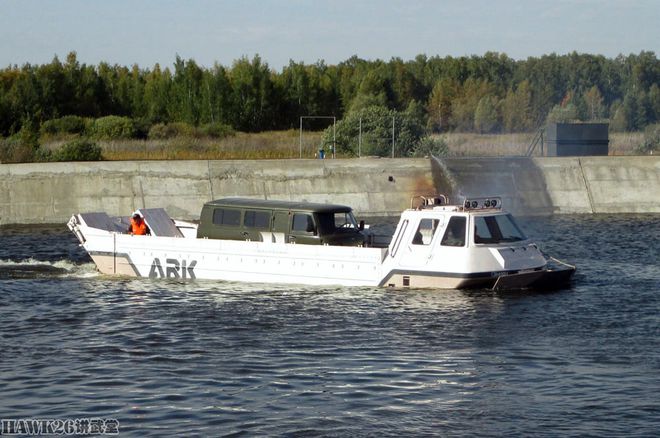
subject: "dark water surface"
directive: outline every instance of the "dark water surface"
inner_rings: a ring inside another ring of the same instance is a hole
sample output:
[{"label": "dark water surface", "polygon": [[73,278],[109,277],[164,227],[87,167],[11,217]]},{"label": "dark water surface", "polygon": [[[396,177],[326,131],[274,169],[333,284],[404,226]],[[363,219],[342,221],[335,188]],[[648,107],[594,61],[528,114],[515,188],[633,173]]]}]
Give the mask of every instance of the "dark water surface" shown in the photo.
[{"label": "dark water surface", "polygon": [[660,215],[598,215],[529,218],[521,221],[524,229],[548,252],[576,264],[579,270],[573,288],[550,293],[497,293],[489,291],[435,291],[364,288],[284,286],[195,281],[186,282],[110,278],[98,275],[66,228],[0,228],[0,418],[116,418],[122,435],[147,436],[180,435],[316,435],[339,436],[390,435],[522,435],[656,436],[660,430]]}]

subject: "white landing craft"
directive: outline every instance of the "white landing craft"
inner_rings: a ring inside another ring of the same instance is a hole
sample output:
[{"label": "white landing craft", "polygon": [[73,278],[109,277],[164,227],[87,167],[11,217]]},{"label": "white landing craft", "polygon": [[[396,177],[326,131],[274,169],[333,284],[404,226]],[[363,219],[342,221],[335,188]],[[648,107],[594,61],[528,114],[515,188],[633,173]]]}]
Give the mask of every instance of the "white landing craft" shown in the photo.
[{"label": "white landing craft", "polygon": [[163,209],[144,209],[138,210],[151,230],[151,235],[140,236],[128,234],[128,217],[111,218],[104,213],[83,213],[72,216],[68,225],[103,274],[157,278],[204,279],[250,282],[322,285],[410,287],[415,288],[491,288],[495,289],[556,288],[568,284],[576,268],[546,256],[522,233],[511,215],[501,210],[501,200],[496,197],[469,199],[458,205],[449,205],[445,196],[429,198],[419,197],[411,199],[411,208],[402,212],[394,234],[379,246],[377,237],[355,219],[349,206],[232,198],[211,201],[203,206],[199,224],[171,219]]}]

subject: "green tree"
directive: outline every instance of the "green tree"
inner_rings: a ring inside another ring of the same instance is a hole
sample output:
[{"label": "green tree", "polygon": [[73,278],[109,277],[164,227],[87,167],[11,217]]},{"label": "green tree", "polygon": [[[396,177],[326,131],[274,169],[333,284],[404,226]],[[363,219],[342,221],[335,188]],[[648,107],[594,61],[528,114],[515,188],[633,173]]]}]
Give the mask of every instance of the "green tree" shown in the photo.
[{"label": "green tree", "polygon": [[233,105],[232,120],[232,126],[243,131],[256,132],[275,128],[274,118],[276,106],[275,89],[267,63],[262,62],[260,56],[256,55],[251,61],[244,57],[234,63],[230,72],[229,77],[232,89],[232,101]]},{"label": "green tree", "polygon": [[583,98],[586,105],[587,113],[587,120],[598,120],[603,118],[605,113],[604,100],[597,86],[594,85],[584,94]]},{"label": "green tree", "polygon": [[527,132],[535,128],[535,122],[532,113],[532,102],[531,87],[529,81],[525,80],[520,83],[515,90],[510,89],[507,93],[501,104],[502,110],[503,127],[506,132]]},{"label": "green tree", "polygon": [[[409,156],[418,144],[424,133],[422,125],[413,115],[407,112],[400,113],[380,106],[373,106],[349,113],[336,124],[336,144],[337,152],[350,156],[365,155],[392,156],[392,125],[394,122],[394,150],[395,156]],[[331,128],[327,128],[324,134],[324,144],[332,144],[333,133]]]},{"label": "green tree", "polygon": [[202,123],[223,124],[227,124],[231,122],[231,113],[232,109],[231,94],[232,92],[227,70],[222,66],[216,63],[213,68],[209,71],[204,72],[201,93],[202,97],[201,116]]},{"label": "green tree", "polygon": [[657,84],[653,84],[650,89],[648,95],[649,106],[650,114],[650,119],[653,123],[657,123],[660,119],[660,88]]},{"label": "green tree", "polygon": [[388,107],[388,98],[386,93],[387,85],[386,79],[377,71],[369,71],[362,80],[357,94],[352,100],[349,108],[349,112],[353,112],[374,106]]},{"label": "green tree", "polygon": [[624,96],[622,107],[626,122],[626,131],[633,131],[643,129],[646,125],[648,121],[647,111],[644,93],[631,89]]},{"label": "green tree", "polygon": [[192,125],[196,125],[200,123],[201,109],[201,101],[202,79],[203,75],[202,70],[193,60],[185,61],[177,56],[174,66],[174,72],[172,80],[172,90],[170,94],[170,120],[188,123]]},{"label": "green tree", "polygon": [[250,60],[242,57],[227,68],[217,64],[208,69],[177,57],[173,67],[147,69],[102,63],[92,66],[80,63],[75,52],[69,53],[63,63],[56,57],[48,64],[12,66],[0,70],[0,135],[7,136],[19,132],[26,121],[37,124],[70,115],[96,118],[112,115],[128,117],[143,124],[182,122],[197,126],[216,123],[229,124],[235,129],[255,131],[296,127],[301,115],[334,115],[340,118],[347,112],[379,106],[401,112],[414,101],[425,104],[429,127],[437,132],[456,130],[470,131],[488,129],[484,121],[495,105],[504,131],[517,132],[534,130],[551,114],[566,113],[567,102],[552,110],[567,95],[574,95],[571,101],[579,118],[597,119],[607,116],[614,103],[621,102],[609,115],[611,119],[624,120],[625,130],[638,130],[658,121],[660,114],[660,64],[654,52],[645,51],[612,59],[597,55],[572,53],[565,55],[550,54],[516,61],[503,54],[488,52],[482,56],[444,57],[418,55],[411,61],[394,58],[387,62],[380,60],[367,61],[354,56],[334,66],[327,66],[321,61],[311,65],[292,62],[279,73],[271,70],[258,56]]},{"label": "green tree", "polygon": [[610,115],[610,130],[613,132],[623,132],[627,130],[627,121],[624,109],[622,104],[620,100],[616,100],[611,106],[609,111]]},{"label": "green tree", "polygon": [[469,78],[462,86],[457,96],[452,102],[452,114],[451,121],[456,130],[464,132],[468,132],[473,130],[475,126],[475,121],[474,119],[477,107],[481,99],[492,94],[492,86],[487,82],[471,78]]},{"label": "green tree", "polygon": [[480,99],[474,114],[474,126],[476,131],[480,133],[489,133],[494,132],[498,124],[497,104],[494,96],[485,96]]},{"label": "green tree", "polygon": [[558,123],[573,122],[578,120],[578,114],[577,107],[573,103],[569,103],[564,106],[559,105],[555,105],[552,109],[548,114],[547,119],[547,123]]},{"label": "green tree", "polygon": [[144,93],[145,117],[152,123],[162,123],[170,120],[168,112],[168,104],[170,100],[171,76],[169,69],[162,71],[159,64],[155,64],[154,69],[145,75]]},{"label": "green tree", "polygon": [[449,78],[443,78],[434,85],[427,107],[429,116],[429,126],[433,131],[440,132],[445,132],[453,129],[452,120],[452,103],[459,93],[460,85],[456,80]]},{"label": "green tree", "polygon": [[[284,68],[281,74],[276,76],[275,83],[280,90],[280,94],[283,98],[281,105],[281,124],[290,128],[296,127],[300,116],[326,116],[338,114],[340,110],[339,100],[334,79],[331,70],[321,62],[307,66],[302,63],[297,63],[290,61],[289,65]],[[321,120],[308,120],[312,128],[328,125]]]},{"label": "green tree", "polygon": [[410,102],[425,100],[428,92],[421,81],[419,77],[414,74],[414,70],[410,64],[406,64],[401,58],[393,58],[388,64],[392,95],[392,104],[394,108],[400,111],[406,109]]}]

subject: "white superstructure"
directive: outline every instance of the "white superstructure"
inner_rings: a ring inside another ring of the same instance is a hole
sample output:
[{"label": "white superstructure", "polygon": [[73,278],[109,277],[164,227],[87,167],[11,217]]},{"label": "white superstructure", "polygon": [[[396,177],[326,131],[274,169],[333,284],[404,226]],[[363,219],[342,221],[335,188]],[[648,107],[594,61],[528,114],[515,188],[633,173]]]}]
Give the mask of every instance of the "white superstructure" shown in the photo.
[{"label": "white superstructure", "polygon": [[509,214],[501,210],[501,201],[497,198],[470,199],[459,205],[447,205],[444,198],[421,199],[422,205],[403,211],[388,247],[314,245],[286,243],[285,239],[274,239],[268,231],[261,234],[262,241],[197,238],[197,224],[171,220],[162,209],[141,209],[153,235],[137,236],[126,234],[126,218],[111,218],[103,213],[75,214],[68,224],[102,273],[155,278],[207,279],[272,283],[292,283],[318,285],[375,286],[432,288],[494,287],[498,288],[549,287],[569,280],[575,269],[566,265],[560,269],[550,269],[547,260],[534,243],[524,236]]}]

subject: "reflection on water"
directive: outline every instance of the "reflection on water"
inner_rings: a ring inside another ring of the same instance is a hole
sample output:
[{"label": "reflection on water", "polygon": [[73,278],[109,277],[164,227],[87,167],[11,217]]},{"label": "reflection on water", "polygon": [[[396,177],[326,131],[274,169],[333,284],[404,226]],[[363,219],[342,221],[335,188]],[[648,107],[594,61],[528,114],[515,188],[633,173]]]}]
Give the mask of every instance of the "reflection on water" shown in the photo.
[{"label": "reflection on water", "polygon": [[497,293],[490,291],[440,291],[274,285],[201,281],[186,282],[115,278],[97,275],[72,235],[60,230],[0,230],[0,272],[9,272],[12,266],[52,266],[32,275],[0,277],[2,325],[0,329],[0,418],[118,418],[121,432],[138,435],[283,434],[347,436],[384,434],[505,435],[530,434],[653,435],[660,426],[657,392],[660,387],[659,258],[660,221],[657,216],[574,216],[522,219],[522,227],[548,252],[579,266],[574,287],[553,293]]}]

